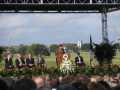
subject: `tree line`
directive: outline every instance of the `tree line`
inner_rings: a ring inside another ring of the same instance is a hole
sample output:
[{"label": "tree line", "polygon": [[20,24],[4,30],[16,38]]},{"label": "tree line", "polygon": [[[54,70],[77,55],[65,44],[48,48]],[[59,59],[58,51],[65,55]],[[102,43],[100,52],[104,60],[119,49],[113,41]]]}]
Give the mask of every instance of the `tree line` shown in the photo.
[{"label": "tree line", "polygon": [[[22,45],[14,46],[0,46],[0,59],[2,54],[2,53],[7,50],[11,51],[10,52],[14,54],[15,53],[25,54],[26,53],[31,53],[33,55],[37,55],[42,54],[40,55],[50,56],[51,52],[55,53],[55,52],[59,46],[58,44],[52,44],[48,46],[43,44],[36,44],[26,45],[20,44]],[[64,44],[68,49],[69,50],[72,52],[76,52],[74,53],[78,52],[78,49],[77,44],[73,43],[66,43]],[[82,45],[80,49],[83,51],[89,51],[90,45],[89,43],[86,43],[82,44]],[[115,45],[117,49],[120,49],[120,44],[118,43],[115,44]]]}]

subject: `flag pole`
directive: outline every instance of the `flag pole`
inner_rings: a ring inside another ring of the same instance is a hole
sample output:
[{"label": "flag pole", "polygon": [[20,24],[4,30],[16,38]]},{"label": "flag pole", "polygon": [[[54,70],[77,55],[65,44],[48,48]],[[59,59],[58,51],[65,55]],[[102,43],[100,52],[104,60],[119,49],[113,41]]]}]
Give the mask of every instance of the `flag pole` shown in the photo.
[{"label": "flag pole", "polygon": [[90,37],[90,46],[89,50],[90,60],[90,66],[92,67],[93,55],[93,44],[91,34]]}]

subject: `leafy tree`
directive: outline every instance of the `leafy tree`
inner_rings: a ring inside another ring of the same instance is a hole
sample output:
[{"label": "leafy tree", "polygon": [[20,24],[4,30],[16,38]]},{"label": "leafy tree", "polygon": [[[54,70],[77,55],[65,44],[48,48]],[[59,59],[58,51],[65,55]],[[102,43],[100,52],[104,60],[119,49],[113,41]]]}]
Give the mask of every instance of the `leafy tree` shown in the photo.
[{"label": "leafy tree", "polygon": [[0,46],[0,63],[1,61],[3,52],[5,49],[5,48]]},{"label": "leafy tree", "polygon": [[115,55],[115,47],[112,45],[107,43],[103,43],[99,45],[96,44],[95,47],[96,45],[95,50],[95,56],[100,65],[103,65],[104,63],[111,64],[112,62],[112,60]]},{"label": "leafy tree", "polygon": [[50,47],[50,51],[53,52],[55,52],[59,46],[56,44],[52,44]]},{"label": "leafy tree", "polygon": [[10,46],[9,49],[13,55],[15,53],[21,52],[20,49],[21,49],[20,46]]},{"label": "leafy tree", "polygon": [[28,50],[28,46],[24,45],[21,44],[18,48],[16,52],[23,54],[22,55],[26,54]]},{"label": "leafy tree", "polygon": [[116,49],[120,50],[120,43],[115,43],[114,46]]},{"label": "leafy tree", "polygon": [[0,56],[2,54],[5,49],[4,47],[0,47]]},{"label": "leafy tree", "polygon": [[29,46],[29,52],[33,54],[34,55],[40,55],[38,54],[49,56],[50,55],[49,48],[48,50],[47,46],[40,44],[31,44],[33,45]]}]

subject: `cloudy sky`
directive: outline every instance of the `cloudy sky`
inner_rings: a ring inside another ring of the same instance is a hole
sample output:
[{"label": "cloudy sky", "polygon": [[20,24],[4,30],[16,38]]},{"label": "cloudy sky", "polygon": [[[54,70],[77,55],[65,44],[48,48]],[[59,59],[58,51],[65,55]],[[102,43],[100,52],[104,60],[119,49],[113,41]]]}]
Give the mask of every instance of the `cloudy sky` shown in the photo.
[{"label": "cloudy sky", "polygon": [[[25,44],[40,43],[45,44],[62,43],[75,43],[79,40],[82,40],[83,42],[84,43],[89,42],[89,37],[91,33],[93,41],[98,43],[102,41],[101,28],[101,14],[37,14],[29,14],[12,13],[7,14],[3,13],[5,14],[0,14],[0,45],[14,45]],[[109,38],[111,41],[120,38],[120,11],[116,11],[108,14],[108,22]]]}]

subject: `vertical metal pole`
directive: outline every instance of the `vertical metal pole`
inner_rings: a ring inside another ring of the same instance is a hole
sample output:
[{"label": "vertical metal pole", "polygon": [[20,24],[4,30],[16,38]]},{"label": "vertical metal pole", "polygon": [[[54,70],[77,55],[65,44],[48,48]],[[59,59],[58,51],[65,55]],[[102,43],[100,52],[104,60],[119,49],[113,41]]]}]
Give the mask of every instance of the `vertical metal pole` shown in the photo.
[{"label": "vertical metal pole", "polygon": [[41,4],[43,4],[43,0],[41,0],[40,3]]},{"label": "vertical metal pole", "polygon": [[60,0],[58,0],[58,4],[60,4]]},{"label": "vertical metal pole", "polygon": [[107,25],[108,27],[107,22],[107,14],[106,10],[102,12],[102,39],[103,43],[109,43],[108,36]]},{"label": "vertical metal pole", "polygon": [[74,1],[74,5],[76,3],[75,0]]},{"label": "vertical metal pole", "polygon": [[90,4],[92,4],[92,0],[90,0]]}]

